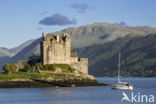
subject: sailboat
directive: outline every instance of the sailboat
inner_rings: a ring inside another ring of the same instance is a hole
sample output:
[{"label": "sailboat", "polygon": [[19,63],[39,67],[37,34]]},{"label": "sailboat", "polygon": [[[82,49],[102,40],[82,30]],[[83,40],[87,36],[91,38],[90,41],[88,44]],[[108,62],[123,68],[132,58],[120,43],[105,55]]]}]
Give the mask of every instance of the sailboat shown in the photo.
[{"label": "sailboat", "polygon": [[121,82],[120,79],[120,58],[121,56],[119,51],[119,58],[118,71],[118,81],[117,85],[113,85],[112,88],[112,89],[125,90],[133,90],[133,86],[127,82]]}]

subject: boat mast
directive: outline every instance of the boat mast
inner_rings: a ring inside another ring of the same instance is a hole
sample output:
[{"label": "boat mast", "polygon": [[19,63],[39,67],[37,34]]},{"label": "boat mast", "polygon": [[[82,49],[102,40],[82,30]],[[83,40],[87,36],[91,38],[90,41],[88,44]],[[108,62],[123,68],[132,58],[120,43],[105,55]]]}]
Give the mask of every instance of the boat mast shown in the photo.
[{"label": "boat mast", "polygon": [[118,70],[118,84],[120,81],[120,59],[121,55],[119,51],[119,57]]}]

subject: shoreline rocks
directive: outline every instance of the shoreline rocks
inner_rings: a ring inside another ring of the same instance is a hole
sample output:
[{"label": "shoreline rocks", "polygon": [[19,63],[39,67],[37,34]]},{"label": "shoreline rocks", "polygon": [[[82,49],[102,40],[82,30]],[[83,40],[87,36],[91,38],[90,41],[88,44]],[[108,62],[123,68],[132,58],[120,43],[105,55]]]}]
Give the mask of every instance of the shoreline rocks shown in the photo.
[{"label": "shoreline rocks", "polygon": [[87,80],[89,79],[83,80],[85,79],[81,80],[77,79],[67,80],[52,80],[54,81],[43,80],[31,79],[33,80],[17,81],[18,80],[12,81],[0,81],[0,88],[34,88],[49,87],[77,87],[92,86],[107,86],[107,84],[101,83],[99,83],[95,80]]},{"label": "shoreline rocks", "polygon": [[37,79],[37,77],[30,78],[26,79],[25,77],[25,79],[21,77],[22,78],[14,78],[10,80],[6,81],[2,80],[0,80],[0,88],[32,88],[49,87],[73,87],[90,86],[107,86],[107,84],[97,82],[94,76],[90,75],[82,74],[74,74],[74,76],[68,76],[68,74],[64,75],[66,76],[58,77],[54,77],[54,76],[52,77],[48,76],[50,77],[41,77]]}]

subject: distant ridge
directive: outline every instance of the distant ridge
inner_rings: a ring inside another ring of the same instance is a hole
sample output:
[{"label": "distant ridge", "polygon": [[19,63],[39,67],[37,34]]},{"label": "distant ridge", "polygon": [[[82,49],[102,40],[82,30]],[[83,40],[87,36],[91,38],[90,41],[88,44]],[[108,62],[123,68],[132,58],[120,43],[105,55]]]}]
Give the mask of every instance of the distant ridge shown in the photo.
[{"label": "distant ridge", "polygon": [[0,57],[6,57],[4,56],[11,57],[15,55],[23,49],[29,45],[36,40],[34,39],[30,39],[32,40],[29,40],[14,48],[9,49],[4,47],[0,47]]},{"label": "distant ridge", "polygon": [[128,35],[130,33],[136,34],[133,36],[144,36],[151,33],[156,33],[156,28],[154,28],[146,26],[134,26],[136,27],[130,26],[120,26],[116,24],[104,23],[93,23],[95,24],[88,25],[77,27],[71,27],[55,33],[63,33],[65,32],[71,35],[72,39],[72,48],[79,48],[87,46],[94,44],[99,44],[114,40],[120,37],[122,37]]}]

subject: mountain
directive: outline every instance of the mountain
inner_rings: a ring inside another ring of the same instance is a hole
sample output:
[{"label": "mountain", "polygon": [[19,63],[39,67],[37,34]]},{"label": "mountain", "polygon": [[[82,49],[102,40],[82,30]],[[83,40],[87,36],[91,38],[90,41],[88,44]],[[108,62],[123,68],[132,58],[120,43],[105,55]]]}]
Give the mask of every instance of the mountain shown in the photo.
[{"label": "mountain", "polygon": [[31,44],[35,39],[30,39],[32,40],[29,40],[18,46],[14,48],[9,49],[4,47],[0,47],[0,57],[6,57],[4,56],[11,57],[15,55],[23,49]]},{"label": "mountain", "polygon": [[33,42],[28,46],[26,47],[14,56],[11,58],[11,62],[17,62],[19,60],[26,60],[27,59],[34,54],[37,55],[41,54],[40,53],[40,44],[38,43],[40,43],[42,38],[40,38],[38,39]]},{"label": "mountain", "polygon": [[[73,27],[62,30],[55,33],[53,34],[62,33],[67,33],[71,35],[72,49],[78,50],[77,51],[80,57],[88,57],[89,59],[89,73],[90,73],[97,76],[111,76],[116,75],[117,67],[118,53],[120,49],[122,53],[123,64],[124,63],[122,66],[123,70],[131,71],[132,70],[134,65],[139,66],[141,61],[143,64],[142,60],[146,61],[145,62],[150,60],[156,56],[149,58],[150,54],[154,54],[155,50],[153,48],[155,47],[153,47],[155,43],[153,39],[154,39],[155,34],[151,34],[156,32],[156,28],[154,28],[146,26],[135,26],[137,27],[129,26],[121,26],[116,24],[102,23],[96,23],[94,24],[77,27]],[[9,59],[5,57],[5,61],[2,61],[1,68],[5,63],[9,63],[16,62],[19,60],[25,60],[29,57],[34,54],[39,55],[40,53],[40,48],[39,43],[40,45],[41,38],[34,40],[31,44],[25,47],[15,55]],[[126,73],[126,71],[122,71],[128,76],[132,75],[136,76],[139,75],[140,71],[135,75],[136,69],[135,71],[130,73]],[[148,49],[148,51],[144,53],[144,48]],[[137,61],[133,61],[137,56]],[[152,72],[154,73],[152,68]],[[145,75],[148,76],[149,74]],[[147,61],[146,59],[147,56]],[[1,58],[0,61],[1,63]]]},{"label": "mountain", "polygon": [[150,34],[146,36],[142,37],[139,36],[135,37],[131,37],[131,35],[128,35],[122,38],[119,38],[113,41],[103,44],[98,44],[82,48],[78,49],[76,49],[78,54],[82,57],[88,57],[89,59],[89,73],[96,76],[115,76],[117,75],[118,63],[118,53],[121,52],[121,60],[122,58],[121,65],[121,75],[124,76],[145,76],[147,77],[152,76],[156,76],[156,69],[155,71],[156,63],[156,33],[154,34]]},{"label": "mountain", "polygon": [[29,40],[14,48],[9,49],[10,54],[11,53],[15,53],[13,54],[15,55],[23,49],[28,46],[36,40],[34,39],[30,39],[32,40]]},{"label": "mountain", "polygon": [[9,52],[7,48],[1,47],[0,50],[0,57],[7,57],[5,56],[9,57],[13,56],[13,54]]},{"label": "mountain", "polygon": [[71,35],[72,39],[72,48],[80,48],[88,46],[95,44],[100,44],[115,40],[116,39],[120,37],[123,37],[130,33],[133,33],[135,37],[136,36],[143,36],[152,33],[156,33],[156,28],[152,28],[147,26],[138,26],[134,27],[130,26],[121,26],[116,24],[102,23],[93,23],[95,24],[88,25],[77,27],[73,27],[65,29],[61,31],[55,33],[67,33]]}]

